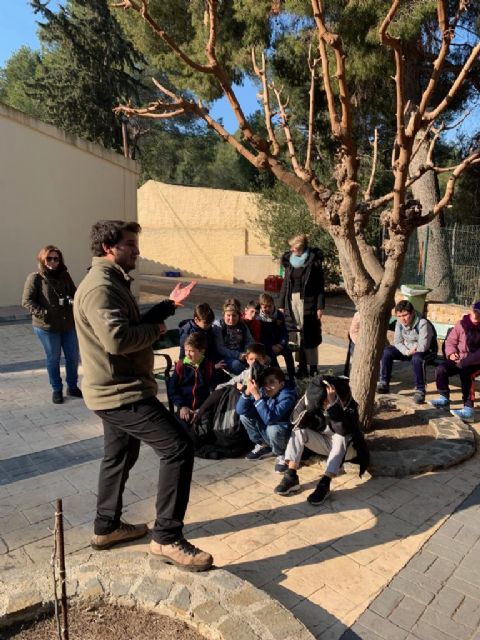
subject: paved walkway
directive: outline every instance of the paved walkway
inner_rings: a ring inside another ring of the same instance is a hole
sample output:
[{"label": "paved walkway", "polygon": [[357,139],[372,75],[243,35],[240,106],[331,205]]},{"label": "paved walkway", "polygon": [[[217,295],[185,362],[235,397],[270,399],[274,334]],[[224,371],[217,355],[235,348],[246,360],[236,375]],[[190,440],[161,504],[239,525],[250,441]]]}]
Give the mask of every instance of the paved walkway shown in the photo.
[{"label": "paved walkway", "polygon": [[[303,492],[286,499],[272,493],[279,480],[271,459],[253,463],[241,459],[218,461],[196,459],[190,504],[186,520],[186,533],[192,541],[214,554],[216,563],[261,588],[290,609],[318,639],[335,640],[340,638],[407,639],[479,638],[480,598],[478,563],[480,471],[477,456],[461,465],[441,472],[403,478],[358,478],[354,467],[333,482],[333,495],[321,508],[312,508],[304,499],[321,472],[319,463],[300,469]],[[51,532],[55,498],[63,497],[66,522],[65,548],[69,554],[88,548],[95,506],[96,480],[102,451],[100,421],[78,399],[67,398],[64,405],[52,405],[41,349],[28,324],[0,324],[0,593],[2,571],[49,562],[51,551]],[[128,482],[125,497],[126,520],[153,522],[158,462],[149,450],[144,447]],[[321,348],[322,365],[342,368],[346,347],[338,340],[327,340]],[[146,550],[147,544],[134,544],[135,549]],[[116,557],[122,550],[107,552]]]}]

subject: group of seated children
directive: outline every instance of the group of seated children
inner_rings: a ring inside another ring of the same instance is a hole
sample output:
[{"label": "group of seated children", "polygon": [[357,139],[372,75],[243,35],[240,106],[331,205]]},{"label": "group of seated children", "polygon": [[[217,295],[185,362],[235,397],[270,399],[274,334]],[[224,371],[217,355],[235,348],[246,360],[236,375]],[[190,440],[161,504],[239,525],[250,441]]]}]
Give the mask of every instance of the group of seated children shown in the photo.
[{"label": "group of seated children", "polygon": [[[460,376],[463,404],[463,409],[451,410],[451,413],[466,422],[474,422],[474,400],[475,394],[474,379],[476,374],[480,373],[480,301],[476,301],[472,306],[468,314],[464,315],[448,333],[443,345],[444,359],[436,368],[435,377],[439,397],[429,402],[435,408],[450,408],[450,391],[448,379],[455,374]],[[380,380],[377,386],[377,393],[389,393],[392,368],[395,360],[411,361],[413,372],[415,388],[413,399],[417,404],[425,403],[426,376],[425,365],[436,360],[438,348],[436,332],[432,323],[417,312],[409,301],[402,300],[394,307],[397,320],[393,345],[386,346],[383,351],[380,369]]]},{"label": "group of seated children", "polygon": [[[274,470],[285,475],[275,492],[280,495],[288,495],[300,489],[297,473],[304,446],[328,456],[326,471],[308,500],[313,505],[321,504],[329,492],[330,480],[343,472],[343,461],[357,455],[350,446],[362,440],[356,404],[348,389],[341,398],[333,385],[333,379],[328,382],[318,375],[316,379],[321,385],[321,401],[301,411],[301,419],[292,430],[291,413],[298,410],[296,390],[293,377],[294,373],[293,357],[288,345],[288,335],[284,316],[275,309],[273,298],[267,294],[261,294],[257,306],[249,302],[242,317],[240,303],[234,299],[228,299],[223,306],[223,318],[215,323],[212,308],[206,303],[196,306],[193,319],[182,322],[180,326],[180,358],[168,383],[168,392],[180,420],[193,429],[219,401],[225,392],[235,394],[235,412],[253,447],[245,459],[253,461],[276,456]],[[288,378],[278,365],[277,355],[284,356]]]}]

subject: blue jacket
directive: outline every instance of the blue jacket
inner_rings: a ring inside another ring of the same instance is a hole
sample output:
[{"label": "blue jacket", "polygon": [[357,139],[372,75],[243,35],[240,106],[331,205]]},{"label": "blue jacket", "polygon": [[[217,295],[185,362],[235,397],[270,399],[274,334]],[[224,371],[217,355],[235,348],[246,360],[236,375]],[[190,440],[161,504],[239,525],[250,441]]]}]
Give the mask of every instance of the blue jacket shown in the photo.
[{"label": "blue jacket", "polygon": [[242,394],[237,402],[236,411],[239,415],[243,415],[260,421],[266,426],[276,424],[283,424],[288,427],[290,423],[290,417],[297,400],[297,395],[295,390],[284,386],[275,397],[267,398],[264,394],[263,388],[261,391],[261,397],[257,402],[253,397]]},{"label": "blue jacket", "polygon": [[207,341],[207,345],[205,353],[206,358],[215,362],[220,361],[215,348],[213,326],[205,330],[198,326],[192,318],[188,320],[185,320],[179,323],[180,336],[179,339],[180,348],[179,359],[183,360],[185,356],[184,344],[187,337],[191,334],[195,332],[205,335]]},{"label": "blue jacket", "polygon": [[173,402],[176,408],[180,408],[184,406],[194,410],[199,408],[215,387],[216,381],[215,371],[213,362],[205,359],[196,367],[181,360],[176,363],[173,374],[168,382],[167,388],[168,396]]}]

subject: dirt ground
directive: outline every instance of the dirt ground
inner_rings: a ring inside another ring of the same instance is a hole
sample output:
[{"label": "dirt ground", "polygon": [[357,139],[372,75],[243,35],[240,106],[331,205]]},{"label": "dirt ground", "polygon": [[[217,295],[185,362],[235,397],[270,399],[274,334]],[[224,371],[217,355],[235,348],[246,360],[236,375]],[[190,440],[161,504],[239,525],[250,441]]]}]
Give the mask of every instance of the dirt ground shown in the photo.
[{"label": "dirt ground", "polygon": [[396,408],[389,410],[382,410],[375,414],[373,421],[371,430],[366,434],[366,439],[371,450],[392,451],[397,451],[401,440],[401,449],[414,449],[435,439],[435,434],[434,430],[428,423],[419,421],[418,412],[410,413],[405,414],[402,410]]},{"label": "dirt ground", "polygon": [[[93,606],[86,603],[79,603],[68,610],[69,634],[70,640],[132,640],[202,640],[206,638],[182,621],[138,609],[125,608],[113,605],[103,604]],[[0,632],[0,640],[6,640],[11,638],[17,640],[52,640],[58,637],[55,617],[46,617],[33,624],[25,625],[24,630],[12,629],[6,632]]]}]

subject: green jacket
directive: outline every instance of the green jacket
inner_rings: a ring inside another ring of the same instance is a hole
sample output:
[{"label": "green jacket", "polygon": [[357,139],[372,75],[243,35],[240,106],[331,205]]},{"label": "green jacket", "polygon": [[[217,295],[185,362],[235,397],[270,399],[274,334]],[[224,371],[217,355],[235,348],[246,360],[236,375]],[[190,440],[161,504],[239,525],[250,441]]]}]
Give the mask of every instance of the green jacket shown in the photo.
[{"label": "green jacket", "polygon": [[76,289],[68,270],[64,269],[54,276],[46,272],[36,272],[28,274],[24,287],[22,298],[22,306],[32,314],[32,325],[41,329],[53,332],[62,332],[72,330],[74,326],[73,310],[72,305]]},{"label": "green jacket", "polygon": [[[112,409],[156,395],[157,385],[153,373],[153,352],[152,345],[160,336],[159,324],[141,324],[139,308],[130,290],[132,278],[118,265],[102,257],[93,257],[91,268],[79,286],[75,297],[74,314],[84,374],[82,388],[85,403],[91,410],[105,410]],[[166,304],[165,318],[174,312],[174,303]]]}]

